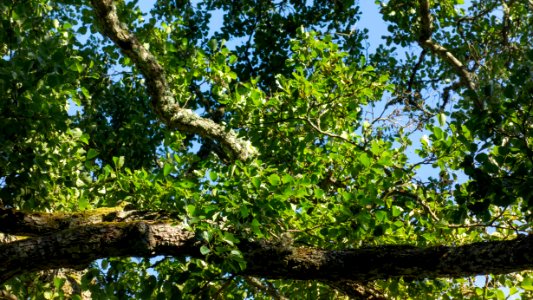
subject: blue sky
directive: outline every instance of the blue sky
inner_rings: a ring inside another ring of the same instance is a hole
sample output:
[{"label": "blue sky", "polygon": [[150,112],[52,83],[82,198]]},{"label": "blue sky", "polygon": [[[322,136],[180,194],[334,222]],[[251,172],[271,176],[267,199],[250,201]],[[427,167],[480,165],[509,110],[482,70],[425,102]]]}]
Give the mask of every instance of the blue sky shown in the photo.
[{"label": "blue sky", "polygon": [[[359,0],[361,15],[360,21],[356,24],[354,29],[368,29],[368,38],[365,42],[368,53],[373,53],[378,46],[384,42],[381,37],[388,34],[387,23],[383,20],[379,12],[380,6],[372,0]],[[224,13],[221,9],[213,12],[210,22],[210,34],[212,34],[222,26]],[[413,146],[408,149],[407,154],[411,162],[417,162],[422,160],[414,151],[419,145],[419,139],[423,136],[423,132],[412,135],[413,141]],[[429,176],[438,177],[438,171],[430,166],[422,165],[418,172],[418,178],[426,180]],[[143,12],[148,14],[153,7],[155,0],[144,1],[140,0],[138,5]],[[385,101],[381,101],[384,103],[379,103],[373,108],[367,108],[379,114],[384,106]],[[238,40],[228,41],[225,45],[231,50],[242,41]],[[405,49],[398,47],[397,57],[401,58],[405,57]],[[193,0],[193,3],[200,2]],[[393,110],[394,106],[388,109]],[[418,47],[416,44],[412,47]]]},{"label": "blue sky", "polygon": [[[376,46],[380,44],[381,40],[381,36],[387,33],[387,27],[379,12],[379,5],[372,0],[359,0],[360,8],[362,13],[360,22],[357,25],[358,29],[366,28],[369,29],[369,37],[368,42],[370,47],[370,51],[374,50]],[[221,27],[223,14],[220,10],[212,14],[210,27],[212,28],[212,32]],[[148,13],[156,1],[149,0],[147,1],[139,1],[139,6],[143,12]],[[198,2],[197,0],[192,2]]]}]

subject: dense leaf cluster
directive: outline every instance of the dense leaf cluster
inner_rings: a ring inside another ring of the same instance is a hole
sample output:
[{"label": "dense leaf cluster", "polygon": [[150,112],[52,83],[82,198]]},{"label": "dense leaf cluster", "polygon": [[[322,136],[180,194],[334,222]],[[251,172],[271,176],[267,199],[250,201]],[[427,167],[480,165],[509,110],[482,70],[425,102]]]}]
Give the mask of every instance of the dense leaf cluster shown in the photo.
[{"label": "dense leaf cluster", "polygon": [[[400,0],[380,1],[382,18],[388,23],[389,33],[372,54],[365,51],[366,30],[355,26],[362,12],[357,1],[239,0],[157,1],[149,13],[142,13],[139,1],[116,1],[118,17],[160,64],[177,105],[186,108],[231,130],[257,150],[257,155],[245,161],[234,159],[219,140],[190,131],[170,129],[153,105],[142,70],[110,40],[87,1],[8,0],[0,3],[0,206],[28,212],[71,212],[118,206],[167,213],[178,217],[199,238],[201,257],[108,258],[95,262],[77,276],[43,272],[18,276],[0,287],[19,298],[81,298],[84,290],[101,299],[159,299],[196,297],[238,299],[333,299],[364,294],[357,287],[388,298],[505,298],[509,293],[532,298],[533,274],[527,272],[472,278],[414,280],[402,277],[361,283],[301,281],[240,276],[248,264],[239,245],[263,240],[287,248],[302,246],[332,250],[394,245],[417,247],[464,244],[482,241],[507,240],[531,232],[533,197],[533,12],[531,1],[412,1]],[[222,17],[222,25],[214,29],[212,17]]]}]

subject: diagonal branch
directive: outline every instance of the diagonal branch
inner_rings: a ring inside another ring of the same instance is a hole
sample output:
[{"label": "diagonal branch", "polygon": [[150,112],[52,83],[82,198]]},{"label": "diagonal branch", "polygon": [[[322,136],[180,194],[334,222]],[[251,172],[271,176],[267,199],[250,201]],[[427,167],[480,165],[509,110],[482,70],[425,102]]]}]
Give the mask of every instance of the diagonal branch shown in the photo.
[{"label": "diagonal branch", "polygon": [[260,291],[265,293],[271,297],[275,300],[287,300],[287,298],[282,295],[275,287],[268,283],[264,283],[259,279],[254,277],[246,276],[245,275],[244,279],[249,285]]},{"label": "diagonal branch", "polygon": [[233,159],[246,160],[256,155],[256,150],[249,142],[238,137],[235,132],[209,119],[202,118],[191,110],[180,107],[169,87],[162,67],[155,58],[127,28],[118,18],[113,0],[91,0],[97,20],[101,26],[104,35],[108,37],[133,61],[144,77],[154,110],[159,117],[168,127],[186,132],[195,134],[218,141]]},{"label": "diagonal branch", "polygon": [[[429,0],[419,0],[419,13],[421,21],[420,20],[421,25],[418,42],[423,49],[428,49],[440,58],[448,63],[454,70],[461,80],[462,85],[475,93],[476,85],[474,81],[474,75],[468,71],[465,65],[457,58],[448,49],[434,41],[431,37],[433,32],[433,23],[430,10]],[[475,100],[475,104],[479,109],[483,109],[483,104],[476,96]]]}]

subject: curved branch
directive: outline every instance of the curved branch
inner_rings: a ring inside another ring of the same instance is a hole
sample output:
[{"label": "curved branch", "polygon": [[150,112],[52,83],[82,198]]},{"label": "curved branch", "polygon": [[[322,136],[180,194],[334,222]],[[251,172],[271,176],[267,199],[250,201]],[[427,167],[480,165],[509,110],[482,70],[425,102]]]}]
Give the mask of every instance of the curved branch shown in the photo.
[{"label": "curved branch", "polygon": [[104,35],[110,38],[122,51],[125,55],[129,57],[144,76],[153,107],[157,115],[168,127],[195,134],[218,141],[233,159],[246,160],[256,155],[256,150],[249,142],[238,137],[235,132],[208,119],[201,117],[189,109],[181,108],[175,98],[168,85],[163,68],[156,59],[120,21],[112,0],[91,0],[97,20],[101,26]]},{"label": "curved branch", "polygon": [[[476,88],[473,77],[473,74],[469,72],[464,64],[458,59],[446,48],[436,42],[431,38],[433,31],[433,25],[430,10],[429,0],[419,0],[419,13],[421,20],[421,27],[418,42],[423,49],[428,49],[450,65],[454,70],[461,80],[462,84],[471,91],[475,92]],[[483,104],[476,96],[475,100],[475,104],[479,109],[483,109]]]}]

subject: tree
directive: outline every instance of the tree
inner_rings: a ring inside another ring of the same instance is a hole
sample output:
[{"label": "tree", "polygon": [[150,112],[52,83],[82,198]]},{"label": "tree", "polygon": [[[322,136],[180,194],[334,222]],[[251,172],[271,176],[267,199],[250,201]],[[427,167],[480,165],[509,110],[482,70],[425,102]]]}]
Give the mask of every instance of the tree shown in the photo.
[{"label": "tree", "polygon": [[[364,48],[368,32],[354,27],[361,13],[355,1],[274,1],[254,0],[158,1],[147,16],[132,2],[106,0],[14,1],[1,2],[0,59],[1,112],[0,157],[0,295],[5,298],[235,298],[274,299],[325,298],[503,298],[511,294],[533,297],[533,237],[531,230],[533,198],[533,18],[531,1],[463,1],[395,0],[380,3],[382,16],[390,27],[384,43],[370,53]],[[224,11],[223,27],[210,34],[211,12]]]}]

